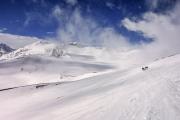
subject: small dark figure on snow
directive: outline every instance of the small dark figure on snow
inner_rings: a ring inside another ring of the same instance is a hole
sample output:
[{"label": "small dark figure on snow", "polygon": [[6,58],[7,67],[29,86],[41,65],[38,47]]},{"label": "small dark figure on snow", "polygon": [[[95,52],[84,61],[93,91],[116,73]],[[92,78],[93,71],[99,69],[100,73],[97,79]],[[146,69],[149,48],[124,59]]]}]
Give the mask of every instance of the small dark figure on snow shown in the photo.
[{"label": "small dark figure on snow", "polygon": [[148,70],[148,66],[144,66],[146,67],[142,67],[142,69],[143,71]]},{"label": "small dark figure on snow", "polygon": [[23,71],[24,69],[25,68],[21,68],[20,71]]}]

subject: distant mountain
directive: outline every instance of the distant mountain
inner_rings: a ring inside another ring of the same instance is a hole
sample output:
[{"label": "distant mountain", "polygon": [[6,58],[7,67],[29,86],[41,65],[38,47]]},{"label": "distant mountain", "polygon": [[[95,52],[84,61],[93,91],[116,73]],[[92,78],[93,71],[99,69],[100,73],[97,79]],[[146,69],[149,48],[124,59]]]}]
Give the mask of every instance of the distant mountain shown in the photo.
[{"label": "distant mountain", "polygon": [[69,43],[67,45],[55,43],[51,41],[47,41],[43,40],[45,41],[38,41],[13,51],[7,52],[8,54],[3,55],[0,59],[1,60],[9,60],[30,56],[46,56],[59,57],[63,56],[76,58],[79,59],[88,59],[96,57],[104,51],[104,49],[94,47],[86,46],[81,45],[75,42]]},{"label": "distant mountain", "polygon": [[3,56],[1,55],[9,53],[13,51],[15,50],[13,49],[7,45],[3,43],[0,43],[0,56]]},{"label": "distant mountain", "polygon": [[40,41],[33,43],[24,47],[18,49],[12,52],[12,51],[10,48],[9,51],[11,53],[4,55],[3,55],[1,59],[10,59],[19,58],[32,55],[50,56],[59,57],[63,55],[64,53],[60,46],[56,44],[45,41]]}]

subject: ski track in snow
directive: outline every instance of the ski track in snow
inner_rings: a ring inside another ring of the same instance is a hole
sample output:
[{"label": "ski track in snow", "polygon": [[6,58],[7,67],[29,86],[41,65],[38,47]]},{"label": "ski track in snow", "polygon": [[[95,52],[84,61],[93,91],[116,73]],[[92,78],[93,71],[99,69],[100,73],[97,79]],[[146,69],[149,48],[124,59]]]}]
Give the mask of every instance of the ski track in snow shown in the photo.
[{"label": "ski track in snow", "polygon": [[119,71],[108,73],[101,75],[94,76],[77,81],[64,83],[60,84],[49,85],[42,87],[36,88],[35,85],[23,87],[2,91],[0,93],[0,119],[13,120],[50,120],[48,119],[55,120],[180,120],[180,73],[179,75],[180,68],[180,64],[179,62],[180,56],[174,56],[176,57],[169,58],[162,60],[157,61],[149,65],[150,69],[146,71],[141,71],[141,68],[137,68],[131,69],[124,71]]}]

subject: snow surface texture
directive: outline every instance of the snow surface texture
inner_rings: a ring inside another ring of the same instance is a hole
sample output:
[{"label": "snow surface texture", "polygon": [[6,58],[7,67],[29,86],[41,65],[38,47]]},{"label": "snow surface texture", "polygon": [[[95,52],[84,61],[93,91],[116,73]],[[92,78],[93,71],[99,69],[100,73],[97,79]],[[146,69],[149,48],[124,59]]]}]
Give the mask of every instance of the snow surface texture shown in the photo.
[{"label": "snow surface texture", "polygon": [[[127,67],[129,69],[119,69],[115,68],[109,63],[98,62],[100,54],[92,56],[88,56],[89,52],[94,50],[100,53],[100,49],[87,50],[88,48],[82,48],[80,49],[85,53],[76,55],[75,48],[78,52],[79,48],[72,47],[65,48],[65,55],[60,58],[43,55],[44,51],[35,52],[36,54],[20,57],[13,56],[10,60],[2,60],[0,64],[0,88],[0,119],[5,120],[180,120],[180,55],[177,55],[157,60],[147,65],[149,69],[145,71],[140,70],[142,66]],[[61,72],[59,71],[72,75],[75,71],[76,80],[72,77],[66,81],[57,80],[54,74]],[[86,77],[80,77],[83,73]],[[32,76],[28,74],[33,74]]]},{"label": "snow surface texture", "polygon": [[[18,49],[14,51],[4,55],[0,57],[0,89],[2,89],[12,87],[28,85],[42,83],[56,82],[73,81],[86,77],[99,74],[110,70],[114,67],[111,65],[106,64],[102,62],[98,62],[95,58],[95,56],[90,56],[90,52],[94,49],[94,53],[98,51],[96,48],[82,48],[76,47],[78,46],[71,45],[66,48],[63,47],[63,46],[52,43],[45,41],[39,41],[34,43]],[[77,53],[81,53],[82,54],[77,54]],[[79,51],[84,51],[82,52]]]}]

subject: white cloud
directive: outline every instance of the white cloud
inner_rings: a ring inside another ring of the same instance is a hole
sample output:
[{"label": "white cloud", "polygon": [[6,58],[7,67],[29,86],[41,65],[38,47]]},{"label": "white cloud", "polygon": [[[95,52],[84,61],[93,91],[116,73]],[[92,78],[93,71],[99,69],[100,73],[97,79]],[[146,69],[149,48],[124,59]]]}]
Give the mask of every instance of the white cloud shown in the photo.
[{"label": "white cloud", "polygon": [[25,12],[26,18],[24,22],[24,26],[28,26],[30,24],[34,21],[37,21],[37,18],[41,16],[40,15],[39,13],[31,12],[27,12],[26,14]]},{"label": "white cloud", "polygon": [[66,0],[66,4],[67,3],[73,6],[77,4],[79,2],[76,0]]},{"label": "white cloud", "polygon": [[54,16],[58,21],[62,20],[60,19],[63,18],[64,11],[57,5],[53,8],[52,13],[53,18]]},{"label": "white cloud", "polygon": [[8,28],[0,28],[0,33],[2,33],[8,30],[6,29]]},{"label": "white cloud", "polygon": [[24,25],[25,27],[34,23],[37,23],[43,26],[48,25],[52,22],[52,19],[50,15],[48,14],[43,14],[39,12],[27,12],[25,13],[26,17],[26,20],[25,18]]},{"label": "white cloud", "polygon": [[44,0],[32,0],[33,3],[38,4],[43,7],[46,7],[47,5],[46,1]]},{"label": "white cloud", "polygon": [[154,9],[158,8],[159,5],[165,3],[169,4],[176,1],[177,0],[145,0],[147,5],[147,7],[148,5],[150,9]]},{"label": "white cloud", "polygon": [[146,0],[147,4],[149,7],[155,9],[153,8],[157,8],[158,4],[158,2],[161,0]]},{"label": "white cloud", "polygon": [[[83,44],[94,45],[103,45],[107,47],[114,47],[122,49],[129,48],[130,46],[130,45],[125,37],[118,33],[112,28],[107,27],[103,27],[100,25],[94,20],[88,17],[86,17],[82,16],[80,9],[76,8],[72,13],[68,14],[64,14],[62,15],[63,12],[61,12],[62,9],[58,7],[55,7],[54,11],[52,12],[55,17],[59,20],[60,24],[60,26],[57,32],[58,36],[57,39],[66,43],[68,42],[77,41]],[[66,20],[62,23],[62,19],[64,19],[64,16]]]},{"label": "white cloud", "polygon": [[49,34],[54,34],[54,32],[49,32],[51,31],[45,33]]},{"label": "white cloud", "polygon": [[110,8],[111,9],[112,9],[116,6],[114,4],[110,2],[106,2],[106,6]]},{"label": "white cloud", "polygon": [[179,37],[180,33],[180,5],[178,5],[171,11],[169,11],[169,13],[165,15],[158,14],[150,12],[149,12],[145,14],[144,13],[143,20],[137,21],[133,21],[127,18],[122,21],[123,25],[128,29],[132,31],[141,32],[144,36],[149,38],[153,38],[154,42],[151,42],[153,43],[147,45],[145,49],[146,49],[150,56],[164,56],[173,54],[178,53],[180,53],[180,41]]}]

